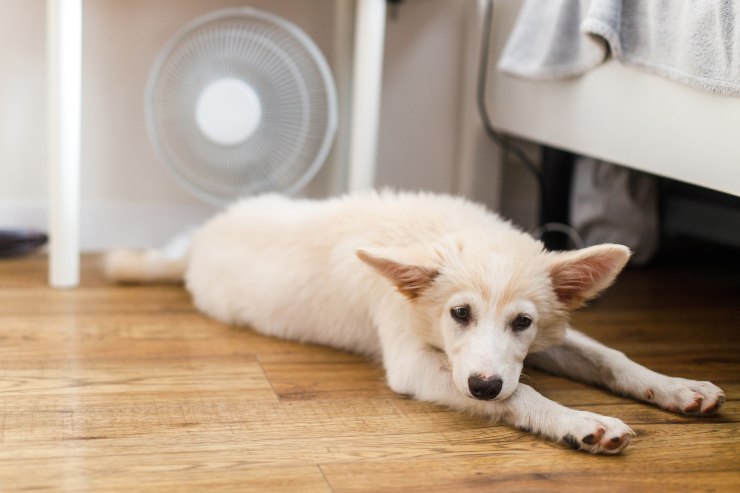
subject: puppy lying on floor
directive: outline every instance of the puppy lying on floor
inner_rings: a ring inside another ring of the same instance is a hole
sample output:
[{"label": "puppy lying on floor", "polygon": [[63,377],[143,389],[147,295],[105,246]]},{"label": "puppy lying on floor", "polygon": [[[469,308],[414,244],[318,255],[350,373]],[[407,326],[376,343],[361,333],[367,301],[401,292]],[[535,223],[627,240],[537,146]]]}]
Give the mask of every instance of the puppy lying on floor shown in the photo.
[{"label": "puppy lying on floor", "polygon": [[389,385],[395,392],[495,419],[591,453],[616,454],[627,446],[633,431],[619,419],[562,407],[519,381],[525,359],[534,366],[678,412],[704,414],[715,412],[724,403],[724,393],[714,384],[664,376],[632,362],[625,355],[596,342],[569,327],[569,314],[610,285],[631,255],[625,246],[607,244],[561,253],[543,251],[543,245],[480,206],[449,196],[382,192],[349,196],[323,201],[293,200],[272,194],[240,201],[196,231],[183,257],[174,258],[159,251],[136,252],[118,251],[107,256],[108,277],[123,282],[184,281],[199,309],[224,323],[247,325],[264,334],[362,353],[382,359]]}]

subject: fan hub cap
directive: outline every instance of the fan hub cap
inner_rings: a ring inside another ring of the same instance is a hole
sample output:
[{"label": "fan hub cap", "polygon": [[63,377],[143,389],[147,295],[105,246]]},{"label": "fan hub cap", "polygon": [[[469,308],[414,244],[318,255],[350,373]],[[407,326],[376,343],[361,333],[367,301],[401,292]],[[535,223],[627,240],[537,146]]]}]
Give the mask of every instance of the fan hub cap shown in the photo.
[{"label": "fan hub cap", "polygon": [[204,88],[197,99],[195,116],[198,128],[204,136],[214,143],[225,146],[233,146],[241,144],[251,137],[258,129],[262,116],[262,107],[256,91],[248,84],[240,79],[232,78],[221,78],[210,83]]}]

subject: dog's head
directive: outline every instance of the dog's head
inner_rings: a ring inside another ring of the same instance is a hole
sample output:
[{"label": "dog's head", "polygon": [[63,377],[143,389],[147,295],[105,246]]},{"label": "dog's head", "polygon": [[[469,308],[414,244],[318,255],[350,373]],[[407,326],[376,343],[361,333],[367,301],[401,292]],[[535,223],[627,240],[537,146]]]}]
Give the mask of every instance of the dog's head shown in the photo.
[{"label": "dog's head", "polygon": [[416,248],[384,249],[367,249],[358,251],[358,257],[389,279],[405,297],[412,314],[410,328],[431,348],[439,349],[445,354],[456,388],[466,396],[483,400],[506,399],[517,387],[525,356],[559,343],[564,335],[570,313],[610,285],[629,258],[629,249],[620,245],[605,244],[569,252],[545,252],[537,242],[519,242],[504,249],[488,248],[452,240]]}]

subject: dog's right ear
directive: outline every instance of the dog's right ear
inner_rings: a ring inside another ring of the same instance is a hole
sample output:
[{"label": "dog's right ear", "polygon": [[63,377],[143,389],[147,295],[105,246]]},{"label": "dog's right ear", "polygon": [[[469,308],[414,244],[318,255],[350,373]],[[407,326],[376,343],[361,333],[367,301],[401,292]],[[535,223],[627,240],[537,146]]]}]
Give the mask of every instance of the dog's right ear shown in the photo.
[{"label": "dog's right ear", "polygon": [[359,259],[371,266],[393,283],[402,294],[412,300],[418,297],[424,289],[430,286],[439,273],[436,269],[419,265],[415,262],[402,258],[400,252],[387,249],[360,249],[356,253]]}]

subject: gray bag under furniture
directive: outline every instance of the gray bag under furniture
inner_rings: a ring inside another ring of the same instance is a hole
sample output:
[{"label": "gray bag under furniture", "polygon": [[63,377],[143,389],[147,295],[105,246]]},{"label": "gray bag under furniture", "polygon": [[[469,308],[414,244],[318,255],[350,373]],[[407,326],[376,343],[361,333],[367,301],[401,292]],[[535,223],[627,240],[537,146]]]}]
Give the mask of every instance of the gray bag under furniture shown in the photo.
[{"label": "gray bag under furniture", "polygon": [[657,251],[659,240],[658,207],[658,189],[656,179],[652,176],[606,162],[587,157],[578,157],[575,162],[570,205],[570,223],[580,234],[586,246],[602,243],[616,243],[628,246],[634,253],[630,262],[639,265],[647,263]]}]

